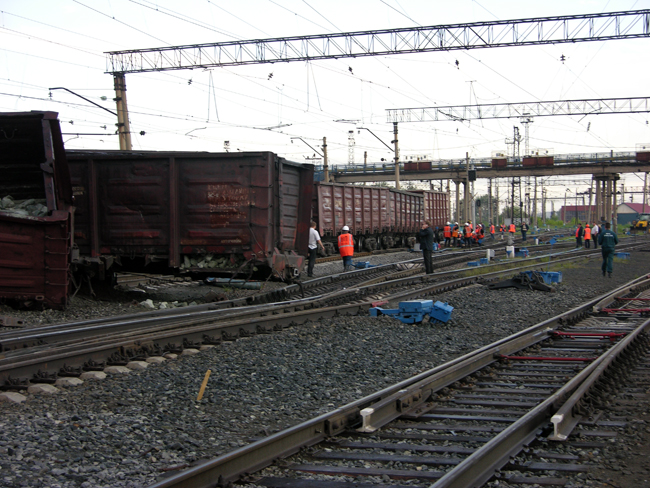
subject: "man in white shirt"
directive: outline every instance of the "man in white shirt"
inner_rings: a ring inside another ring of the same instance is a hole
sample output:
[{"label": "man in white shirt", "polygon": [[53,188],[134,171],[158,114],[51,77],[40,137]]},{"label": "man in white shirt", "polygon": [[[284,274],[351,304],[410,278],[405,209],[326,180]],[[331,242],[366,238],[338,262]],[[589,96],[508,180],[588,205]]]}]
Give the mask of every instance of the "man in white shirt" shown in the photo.
[{"label": "man in white shirt", "polygon": [[595,222],[594,221],[593,226],[591,232],[591,238],[595,248],[597,249],[598,245],[598,235],[600,231],[600,226]]},{"label": "man in white shirt", "polygon": [[316,222],[312,221],[310,222],[309,239],[308,246],[309,250],[308,277],[312,277],[317,255],[318,245],[323,251],[325,251],[324,247],[321,241],[320,236],[316,228]]}]

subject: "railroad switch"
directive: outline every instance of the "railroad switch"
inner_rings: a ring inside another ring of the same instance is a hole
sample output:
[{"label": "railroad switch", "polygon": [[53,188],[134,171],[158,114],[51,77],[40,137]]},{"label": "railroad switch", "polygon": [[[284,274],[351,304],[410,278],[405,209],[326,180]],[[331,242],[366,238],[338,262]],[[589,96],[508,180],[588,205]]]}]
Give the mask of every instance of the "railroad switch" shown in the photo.
[{"label": "railroad switch", "polygon": [[633,314],[637,314],[637,313],[641,316],[646,316],[650,315],[650,308],[641,308],[637,309],[627,308],[604,308],[600,310],[601,314],[616,314],[620,313],[626,315]]},{"label": "railroad switch", "polygon": [[571,332],[551,331],[550,335],[555,337],[559,337],[573,339],[577,337],[599,337],[603,339],[609,339],[609,341],[613,343],[618,339],[626,336],[626,333],[617,333],[613,332],[605,333],[583,333]]},{"label": "railroad switch", "polygon": [[427,315],[429,318],[429,322],[445,323],[449,321],[454,307],[439,301],[434,302],[431,300],[416,300],[412,301],[399,302],[399,309],[384,309],[380,307],[374,307],[369,309],[370,316],[376,317],[382,315],[392,316],[407,324],[421,323]]},{"label": "railroad switch", "polygon": [[529,356],[512,356],[496,354],[494,358],[506,361],[541,361],[541,362],[545,361],[574,362],[589,362],[593,361],[597,359],[597,357],[551,357]]}]

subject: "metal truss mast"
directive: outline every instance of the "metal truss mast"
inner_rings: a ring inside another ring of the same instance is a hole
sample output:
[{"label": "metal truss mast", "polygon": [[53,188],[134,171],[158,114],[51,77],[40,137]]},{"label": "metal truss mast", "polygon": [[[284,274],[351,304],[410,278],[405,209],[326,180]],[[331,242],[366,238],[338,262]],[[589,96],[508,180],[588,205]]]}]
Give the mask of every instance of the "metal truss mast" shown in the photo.
[{"label": "metal truss mast", "polygon": [[550,101],[492,104],[444,106],[413,108],[387,109],[387,122],[420,122],[452,120],[457,121],[484,119],[570,115],[610,114],[619,113],[639,113],[650,112],[650,97],[639,97],[635,98],[620,98]]},{"label": "metal truss mast", "polygon": [[482,48],[596,41],[650,37],[650,9],[566,16],[545,17],[498,21],[355,32],[213,43],[107,52],[107,73],[119,74],[241,65],[385,55]]}]

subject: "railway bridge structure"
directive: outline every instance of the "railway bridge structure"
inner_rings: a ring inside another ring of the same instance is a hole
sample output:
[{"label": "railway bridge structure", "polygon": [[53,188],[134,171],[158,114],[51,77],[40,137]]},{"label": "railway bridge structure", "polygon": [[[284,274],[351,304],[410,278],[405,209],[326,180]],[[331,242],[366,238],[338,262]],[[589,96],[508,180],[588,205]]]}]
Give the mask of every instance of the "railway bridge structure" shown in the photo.
[{"label": "railway bridge structure", "polygon": [[[405,181],[452,181],[456,187],[456,221],[469,218],[471,197],[468,184],[478,179],[488,179],[509,178],[513,180],[524,177],[543,177],[577,175],[591,175],[595,186],[594,194],[597,216],[616,225],[616,203],[617,183],[622,173],[650,173],[650,148],[642,147],[638,152],[615,152],[554,155],[536,155],[520,157],[470,158],[451,160],[429,160],[407,161],[399,163],[399,179]],[[342,183],[369,182],[390,182],[395,180],[395,165],[391,163],[370,163],[372,164],[340,165],[329,168],[329,181]],[[537,208],[537,189],[535,185],[534,208]],[[461,207],[460,189],[463,185],[463,202]]]}]

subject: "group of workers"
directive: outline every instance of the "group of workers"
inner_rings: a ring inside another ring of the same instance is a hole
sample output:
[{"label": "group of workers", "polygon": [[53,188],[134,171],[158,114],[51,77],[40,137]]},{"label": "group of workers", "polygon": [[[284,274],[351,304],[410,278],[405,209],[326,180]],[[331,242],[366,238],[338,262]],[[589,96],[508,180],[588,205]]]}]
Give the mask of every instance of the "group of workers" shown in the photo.
[{"label": "group of workers", "polygon": [[584,248],[589,249],[592,241],[594,245],[594,249],[597,249],[599,244],[601,245],[601,253],[603,258],[603,262],[601,268],[603,277],[607,275],[611,278],[613,270],[613,260],[615,249],[615,245],[619,242],[616,234],[610,229],[611,225],[607,222],[599,226],[597,222],[593,222],[591,226],[587,223],[583,228],[582,223],[578,223],[575,235],[577,248],[582,248],[584,238]]},{"label": "group of workers", "polygon": [[[485,235],[485,227],[481,224],[477,224],[475,228],[470,219],[461,227],[456,221],[453,225],[449,222],[443,227],[444,247],[472,247],[472,245],[482,246]],[[494,236],[494,226],[490,225],[490,231]]]},{"label": "group of workers", "polygon": [[[467,247],[471,248],[473,244],[481,246],[486,234],[483,224],[477,224],[475,228],[470,220],[461,227],[456,221],[453,225],[448,221],[442,230],[442,237],[438,227],[432,228],[429,221],[423,221],[418,234],[418,238],[423,255],[425,270],[426,274],[431,274],[433,270],[432,261],[432,252],[440,247]],[[612,276],[615,245],[618,244],[618,237],[610,228],[610,224],[606,223],[601,226],[594,222],[591,227],[588,223],[584,228],[579,222],[575,235],[578,247],[582,247],[582,239],[584,238],[584,247],[589,248],[592,240],[596,249],[600,243],[603,259],[601,270],[603,276]],[[355,242],[353,237],[347,225],[342,227],[342,231],[338,238],[338,248],[343,261],[344,271],[353,269],[352,260]],[[318,247],[325,251],[315,224],[314,220],[310,223],[309,240],[308,276],[312,278]],[[507,226],[500,225],[499,230],[502,240],[507,228],[509,242],[513,242],[517,227],[512,223]],[[524,221],[520,228],[523,238],[525,242],[528,226]],[[496,227],[490,222],[489,231],[491,239],[495,240]]]},{"label": "group of workers", "polygon": [[583,238],[584,240],[584,247],[589,249],[592,241],[594,244],[594,248],[597,249],[598,247],[598,236],[601,231],[600,226],[594,221],[591,227],[588,222],[583,228],[582,223],[578,223],[575,235],[576,239],[576,247],[583,247]]}]

